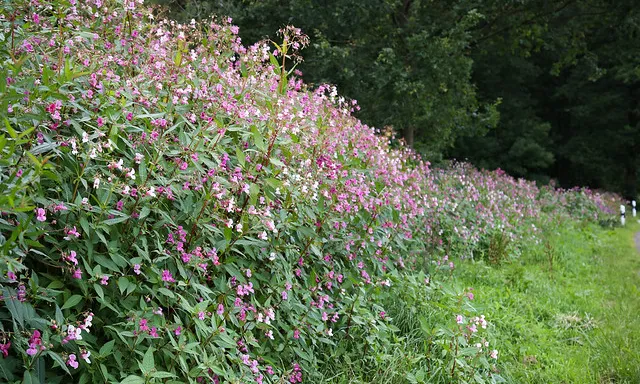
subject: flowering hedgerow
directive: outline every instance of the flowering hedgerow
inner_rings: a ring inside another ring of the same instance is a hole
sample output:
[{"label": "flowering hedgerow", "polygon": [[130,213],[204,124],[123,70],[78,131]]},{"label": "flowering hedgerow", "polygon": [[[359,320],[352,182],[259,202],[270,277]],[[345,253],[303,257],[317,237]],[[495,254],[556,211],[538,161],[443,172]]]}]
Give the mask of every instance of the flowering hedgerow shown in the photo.
[{"label": "flowering hedgerow", "polygon": [[[468,292],[445,292],[431,272],[454,269],[451,243],[472,251],[482,238],[496,230],[520,237],[541,212],[536,185],[495,173],[480,172],[465,166],[434,172],[407,149],[392,149],[386,140],[351,116],[356,104],[338,97],[333,87],[323,86],[311,91],[288,68],[308,39],[291,26],[283,30],[283,42],[274,49],[265,42],[244,48],[230,22],[180,25],[158,20],[136,0],[38,1],[20,0],[5,4],[1,16],[0,147],[0,267],[3,305],[0,309],[0,376],[10,382],[68,382],[70,374],[75,382],[172,383],[195,382],[299,382],[311,380],[324,358],[319,351],[331,350],[341,339],[361,340],[373,354],[389,346],[396,328],[382,305],[397,286],[412,288],[416,307],[437,296],[458,303],[473,299]],[[460,306],[460,314],[448,316],[435,348],[449,352],[447,372],[472,372],[492,381],[497,353],[479,332],[488,322]],[[417,280],[405,272],[425,267],[425,276]],[[466,345],[458,359],[458,343]]]}]

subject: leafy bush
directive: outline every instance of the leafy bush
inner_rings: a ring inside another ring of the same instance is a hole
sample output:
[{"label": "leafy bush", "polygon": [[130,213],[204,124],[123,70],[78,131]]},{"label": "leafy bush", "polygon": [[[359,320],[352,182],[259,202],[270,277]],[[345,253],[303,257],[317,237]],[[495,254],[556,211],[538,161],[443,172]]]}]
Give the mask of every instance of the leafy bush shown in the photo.
[{"label": "leafy bush", "polygon": [[[403,342],[385,307],[404,302],[426,312],[430,293],[438,303],[453,300],[460,309],[471,297],[441,285],[437,279],[449,279],[455,266],[450,256],[464,249],[471,251],[494,227],[514,237],[526,234],[520,227],[538,217],[534,185],[499,173],[480,172],[463,165],[448,171],[433,171],[407,149],[392,149],[386,139],[350,116],[355,104],[338,97],[334,88],[325,85],[310,91],[289,68],[308,39],[292,26],[282,30],[283,41],[274,50],[265,42],[245,48],[237,37],[237,28],[227,22],[183,25],[157,20],[136,1],[96,0],[80,3],[64,0],[36,3],[21,0],[6,4],[2,14],[0,117],[6,130],[0,135],[2,170],[0,177],[0,265],[3,305],[0,309],[1,375],[8,382],[120,382],[124,383],[243,382],[296,382],[319,380],[339,340],[356,345],[364,343],[371,356],[384,356]],[[494,381],[496,353],[475,345],[475,329],[486,322],[468,307],[464,317],[450,306],[433,319],[438,324],[428,341],[442,356],[422,366],[412,378],[420,382],[438,365],[437,374]],[[398,301],[406,286],[419,293]],[[343,354],[359,357],[363,349],[352,348]]]}]

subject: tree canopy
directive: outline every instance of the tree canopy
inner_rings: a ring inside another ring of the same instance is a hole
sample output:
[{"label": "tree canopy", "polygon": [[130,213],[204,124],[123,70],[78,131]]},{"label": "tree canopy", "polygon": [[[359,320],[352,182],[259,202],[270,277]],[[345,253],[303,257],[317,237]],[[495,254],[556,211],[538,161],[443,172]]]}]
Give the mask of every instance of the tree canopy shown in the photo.
[{"label": "tree canopy", "polygon": [[335,83],[342,94],[357,100],[362,108],[357,115],[366,123],[381,128],[390,127],[410,145],[433,161],[449,158],[467,159],[480,167],[503,169],[514,175],[545,182],[556,178],[562,186],[584,185],[624,192],[629,198],[636,195],[639,159],[639,140],[640,16],[634,1],[581,0],[549,1],[517,0],[378,0],[363,2],[352,0],[220,0],[157,0],[169,6],[170,16],[183,21],[215,14],[233,17],[246,44],[266,38],[276,40],[275,32],[284,25],[294,24],[310,36],[311,42],[300,68],[307,83]]}]

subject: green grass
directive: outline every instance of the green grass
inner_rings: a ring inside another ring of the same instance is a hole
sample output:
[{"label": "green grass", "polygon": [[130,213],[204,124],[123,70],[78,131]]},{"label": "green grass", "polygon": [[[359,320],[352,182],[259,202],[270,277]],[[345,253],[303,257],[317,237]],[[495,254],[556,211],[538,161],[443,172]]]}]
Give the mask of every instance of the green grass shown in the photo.
[{"label": "green grass", "polygon": [[[478,313],[484,314],[491,324],[489,328],[492,344],[489,349],[499,349],[498,374],[509,383],[640,383],[640,253],[635,249],[634,234],[640,231],[640,224],[630,222],[626,228],[607,230],[594,225],[579,225],[568,223],[557,227],[556,233],[548,233],[537,243],[519,244],[518,257],[504,257],[504,249],[494,246],[494,253],[479,261],[458,261],[456,271],[448,282],[457,292],[464,292],[467,287],[472,287],[475,297],[472,303]],[[339,342],[338,348],[329,352],[323,368],[312,382],[344,384],[363,383],[451,383],[476,382],[469,377],[451,376],[451,365],[439,366],[435,363],[442,350],[430,345],[432,332],[421,330],[421,320],[434,329],[440,324],[450,323],[459,309],[435,300],[418,303],[406,299],[410,293],[402,288],[381,305],[393,316],[393,323],[398,329],[392,346],[377,355],[369,353],[362,341],[364,336]],[[506,259],[497,265],[487,262]]]},{"label": "green grass", "polygon": [[512,383],[640,383],[640,295],[638,289],[640,282],[640,256],[634,246],[634,233],[640,230],[640,225],[633,223],[622,229],[604,230],[594,226],[561,228],[540,244],[527,246],[518,259],[495,266],[479,262],[461,263],[456,278],[460,284],[474,288],[476,305],[480,307],[494,326],[493,330],[498,344],[501,375]]}]

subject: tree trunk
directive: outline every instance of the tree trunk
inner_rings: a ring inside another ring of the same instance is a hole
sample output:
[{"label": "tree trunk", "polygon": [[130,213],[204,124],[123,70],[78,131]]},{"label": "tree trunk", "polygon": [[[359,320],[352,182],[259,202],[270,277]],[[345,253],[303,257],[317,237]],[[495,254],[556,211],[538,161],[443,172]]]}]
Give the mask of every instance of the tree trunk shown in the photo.
[{"label": "tree trunk", "polygon": [[403,137],[408,147],[413,148],[414,144],[414,137],[415,127],[412,125],[406,126],[403,132]]}]

